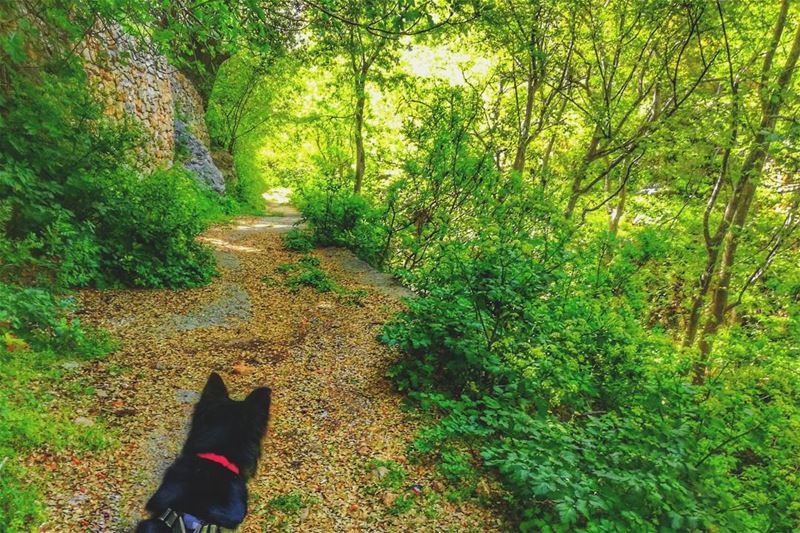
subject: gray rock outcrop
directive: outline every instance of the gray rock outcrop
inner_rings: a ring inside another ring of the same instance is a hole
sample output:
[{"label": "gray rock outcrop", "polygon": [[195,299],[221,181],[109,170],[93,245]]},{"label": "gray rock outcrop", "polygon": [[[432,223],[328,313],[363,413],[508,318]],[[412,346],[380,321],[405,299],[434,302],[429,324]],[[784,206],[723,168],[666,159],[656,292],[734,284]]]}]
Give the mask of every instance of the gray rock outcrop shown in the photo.
[{"label": "gray rock outcrop", "polygon": [[199,181],[205,184],[213,190],[221,194],[225,193],[225,181],[224,177],[213,161],[206,145],[197,138],[181,120],[176,119],[174,123],[175,141],[176,146],[185,147],[187,154],[187,158],[182,163],[186,169],[194,173]]}]

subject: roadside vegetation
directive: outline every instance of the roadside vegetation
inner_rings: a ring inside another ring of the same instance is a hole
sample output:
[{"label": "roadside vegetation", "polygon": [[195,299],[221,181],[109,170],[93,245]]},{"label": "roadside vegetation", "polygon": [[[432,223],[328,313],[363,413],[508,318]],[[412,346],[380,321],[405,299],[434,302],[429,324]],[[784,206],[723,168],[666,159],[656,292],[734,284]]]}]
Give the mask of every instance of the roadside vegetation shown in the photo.
[{"label": "roadside vegetation", "polygon": [[[488,2],[246,2],[203,1],[188,12],[183,4],[114,2],[46,3],[51,9],[0,24],[0,370],[0,522],[24,531],[41,515],[31,478],[16,458],[39,446],[104,446],[109,436],[76,429],[51,391],[67,371],[61,363],[103,356],[114,343],[80,325],[69,290],[78,287],[192,287],[210,282],[215,270],[211,254],[195,239],[209,223],[257,207],[262,192],[273,186],[291,187],[306,227],[286,234],[284,246],[299,257],[263,280],[350,298],[320,266],[314,247],[344,246],[375,267],[394,274],[417,295],[384,327],[380,339],[398,353],[389,377],[428,422],[408,452],[415,460],[436,464],[453,497],[499,505],[521,531],[794,531],[800,523],[800,189],[798,157],[800,137],[800,10],[794,2],[497,0]],[[199,86],[213,147],[229,152],[238,178],[224,199],[204,190],[179,168],[148,171],[137,165],[135,146],[144,140],[134,124],[111,123],[88,91],[85,76],[69,45],[79,41],[98,16],[113,20],[158,47]],[[282,529],[314,502],[288,493],[262,505],[276,511]],[[404,483],[402,467],[380,463],[384,476],[368,490],[393,492]],[[388,503],[391,514],[401,516],[416,504],[404,493]],[[27,2],[11,2],[0,13],[12,14]]]}]

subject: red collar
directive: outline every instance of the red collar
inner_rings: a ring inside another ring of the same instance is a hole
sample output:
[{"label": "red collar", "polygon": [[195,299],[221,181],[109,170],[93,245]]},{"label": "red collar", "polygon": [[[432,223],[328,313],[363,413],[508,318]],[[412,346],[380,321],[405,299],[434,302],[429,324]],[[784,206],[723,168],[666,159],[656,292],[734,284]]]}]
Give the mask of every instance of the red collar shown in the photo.
[{"label": "red collar", "polygon": [[211,461],[216,463],[222,466],[237,475],[241,472],[238,467],[227,459],[226,457],[218,454],[212,453],[198,453],[197,457]]}]

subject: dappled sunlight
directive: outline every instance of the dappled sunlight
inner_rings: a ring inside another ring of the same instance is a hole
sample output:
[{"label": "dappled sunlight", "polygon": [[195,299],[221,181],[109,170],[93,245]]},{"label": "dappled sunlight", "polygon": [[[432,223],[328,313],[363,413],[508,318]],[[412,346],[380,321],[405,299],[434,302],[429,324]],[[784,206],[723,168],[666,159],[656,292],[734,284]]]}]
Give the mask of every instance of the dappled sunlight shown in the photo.
[{"label": "dappled sunlight", "polygon": [[283,223],[261,222],[262,223],[246,224],[242,224],[235,226],[235,229],[242,231],[253,231],[261,229],[273,228],[278,229],[289,229],[293,227],[293,223]]},{"label": "dappled sunlight", "polygon": [[[154,509],[144,528],[174,521],[187,531],[217,508],[235,509],[242,533],[268,531],[795,531],[800,523],[800,172],[800,0],[676,1],[631,0],[447,2],[330,1],[223,2],[101,2],[8,0],[1,5],[0,57],[0,531],[132,531],[171,458],[177,458],[160,492],[178,486],[170,512]],[[264,429],[266,391],[242,402],[241,420],[213,421],[230,442],[209,442],[198,459],[180,451],[193,404],[223,392],[201,388],[212,370],[230,384],[231,397],[270,386],[275,404],[260,466],[254,463],[255,444],[230,431]],[[197,474],[211,482],[192,493]]]},{"label": "dappled sunlight", "polygon": [[287,231],[300,220],[300,215],[297,209],[291,205],[290,198],[293,189],[282,187],[276,187],[262,194],[266,204],[265,208],[270,217],[269,220],[263,220],[253,227],[282,229]]},{"label": "dappled sunlight", "polygon": [[[233,244],[227,241],[221,239],[206,237],[199,237],[198,240],[208,244],[215,248],[228,251],[232,251],[248,253],[255,253],[260,251],[259,249],[247,246]],[[237,226],[236,229],[240,229],[244,226]]]}]

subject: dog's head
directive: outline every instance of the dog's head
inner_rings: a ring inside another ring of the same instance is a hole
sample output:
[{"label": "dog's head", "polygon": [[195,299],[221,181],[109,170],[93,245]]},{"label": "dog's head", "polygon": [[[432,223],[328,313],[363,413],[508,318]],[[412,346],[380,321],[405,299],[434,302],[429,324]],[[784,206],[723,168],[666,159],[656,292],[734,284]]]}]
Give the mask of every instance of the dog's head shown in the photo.
[{"label": "dog's head", "polygon": [[245,478],[249,478],[254,472],[261,448],[260,443],[266,431],[269,418],[271,391],[267,386],[255,389],[242,401],[232,400],[222,379],[217,373],[211,373],[195,408],[191,424],[191,429],[183,450],[185,454],[193,454],[209,452],[223,455],[238,466]]}]

